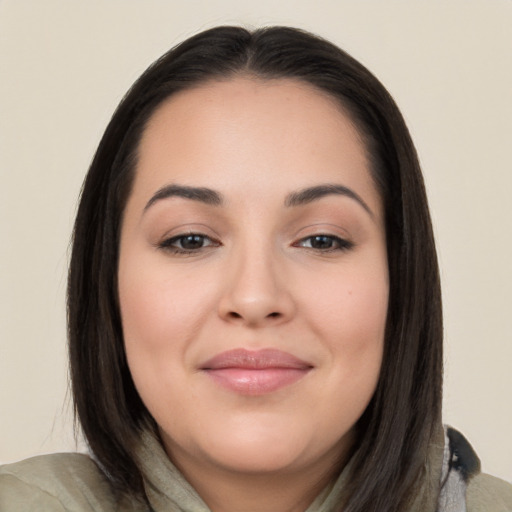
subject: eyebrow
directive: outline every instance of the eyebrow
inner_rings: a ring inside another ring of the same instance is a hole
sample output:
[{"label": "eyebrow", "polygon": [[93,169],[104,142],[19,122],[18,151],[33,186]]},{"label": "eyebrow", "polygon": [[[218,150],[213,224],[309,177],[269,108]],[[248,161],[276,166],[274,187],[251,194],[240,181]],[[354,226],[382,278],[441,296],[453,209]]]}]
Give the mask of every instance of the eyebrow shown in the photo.
[{"label": "eyebrow", "polygon": [[212,189],[201,187],[193,187],[173,184],[161,188],[151,197],[144,208],[144,212],[148,210],[155,202],[172,197],[179,197],[198,201],[208,205],[219,206],[223,203],[222,195]]},{"label": "eyebrow", "polygon": [[[362,206],[373,219],[374,214],[367,204],[359,195],[349,188],[345,186],[337,184],[323,184],[321,185],[305,188],[287,195],[284,203],[286,207],[292,207],[305,205],[329,195],[341,195],[354,200]],[[223,198],[220,193],[212,189],[204,187],[196,187],[173,184],[160,188],[150,199],[144,207],[144,212],[148,210],[152,205],[161,200],[175,197],[179,197],[201,202],[208,205],[219,206],[223,205]]]},{"label": "eyebrow", "polygon": [[338,184],[325,184],[306,188],[288,195],[285,201],[286,206],[291,207],[305,205],[329,195],[341,195],[354,200],[362,206],[372,218],[374,218],[374,214],[365,201],[355,192],[349,188]]}]

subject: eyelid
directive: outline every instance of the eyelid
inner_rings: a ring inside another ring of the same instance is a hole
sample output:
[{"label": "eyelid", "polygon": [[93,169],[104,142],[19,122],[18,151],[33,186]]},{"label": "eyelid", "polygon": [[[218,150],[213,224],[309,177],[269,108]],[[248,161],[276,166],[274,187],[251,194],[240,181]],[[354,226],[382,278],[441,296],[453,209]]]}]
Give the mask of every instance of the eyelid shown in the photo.
[{"label": "eyelid", "polygon": [[352,235],[349,230],[346,229],[337,223],[317,222],[316,223],[305,225],[296,230],[292,236],[296,240],[313,236],[330,236],[342,239],[352,239]]},{"label": "eyelid", "polygon": [[[302,238],[293,244],[294,247],[301,247],[315,251],[321,252],[326,253],[324,252],[344,251],[352,249],[354,247],[354,243],[347,239],[341,237],[337,235],[325,233],[315,233]],[[335,247],[331,247],[323,248],[303,245],[301,245],[307,241],[315,238],[322,238],[331,239],[336,245]]]},{"label": "eyelid", "polygon": [[155,232],[152,238],[154,239],[155,245],[158,245],[165,240],[193,235],[199,235],[215,240],[220,240],[220,235],[207,224],[193,222],[189,223],[180,223],[168,229],[164,229],[165,225],[160,227],[155,226]]},{"label": "eyelid", "polygon": [[[217,236],[211,234],[207,234],[206,231],[212,231],[204,226],[184,225],[173,229],[168,232],[163,236],[154,244],[156,248],[171,254],[179,255],[189,255],[191,256],[200,254],[212,248],[221,246],[222,244]],[[179,246],[179,241],[193,236],[200,237],[207,243],[195,248],[187,248]]]},{"label": "eyelid", "polygon": [[218,242],[208,235],[202,233],[196,232],[188,232],[186,233],[179,234],[171,237],[167,237],[158,245],[163,246],[169,246],[173,243],[180,240],[180,239],[184,239],[188,237],[194,237],[192,236],[200,237],[204,239],[209,241],[208,245],[203,247],[208,247],[214,245],[220,245]]},{"label": "eyelid", "polygon": [[[164,237],[162,241],[158,243],[158,247],[165,249],[174,249],[180,250],[184,252],[197,252],[201,250],[210,247],[217,247],[222,244],[217,240],[211,236],[197,231],[186,231],[188,232],[179,233],[175,235],[171,236]],[[188,249],[177,247],[175,247],[172,245],[182,239],[193,236],[200,237],[209,242],[203,246],[196,249]]]}]

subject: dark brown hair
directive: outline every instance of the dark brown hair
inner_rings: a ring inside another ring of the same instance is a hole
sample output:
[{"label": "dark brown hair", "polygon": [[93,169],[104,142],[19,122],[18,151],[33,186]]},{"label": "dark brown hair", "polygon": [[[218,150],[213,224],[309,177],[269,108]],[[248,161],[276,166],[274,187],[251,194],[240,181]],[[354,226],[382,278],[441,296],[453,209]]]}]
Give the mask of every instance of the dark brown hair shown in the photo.
[{"label": "dark brown hair", "polygon": [[95,457],[117,487],[143,499],[142,473],[133,454],[143,429],[156,429],[154,421],[142,402],[132,381],[125,356],[117,290],[117,272],[120,226],[136,168],[138,144],[148,119],[165,99],[177,92],[213,80],[225,80],[238,75],[253,76],[266,80],[285,78],[302,81],[335,98],[352,117],[365,141],[371,164],[371,171],[384,199],[390,282],[390,295],[383,362],[379,383],[373,399],[358,423],[359,440],[347,502],[339,505],[346,512],[394,512],[406,510],[406,503],[416,481],[421,478],[428,445],[440,420],[442,376],[442,321],[440,287],[436,255],[424,185],[416,153],[404,120],[389,93],[367,69],[343,51],[323,39],[293,28],[273,27],[251,31],[237,27],[217,27],[192,37],[171,50],[149,67],[133,86],[119,105],[103,136],[84,183],[75,225],[68,286],[68,320],[71,376],[76,415]]}]

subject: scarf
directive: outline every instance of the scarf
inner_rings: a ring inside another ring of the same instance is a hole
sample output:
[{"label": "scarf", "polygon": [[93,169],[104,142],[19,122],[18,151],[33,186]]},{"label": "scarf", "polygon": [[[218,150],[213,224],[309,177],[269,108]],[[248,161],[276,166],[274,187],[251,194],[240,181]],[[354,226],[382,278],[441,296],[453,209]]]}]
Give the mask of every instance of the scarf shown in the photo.
[{"label": "scarf", "polygon": [[[444,430],[440,428],[431,444],[423,470],[423,477],[417,484],[408,512],[466,512],[465,498],[467,482],[472,475],[480,471],[480,463],[469,443],[460,433],[448,426]],[[159,440],[152,434],[145,432],[138,456],[145,475],[144,486],[151,508],[153,512],[211,512],[208,507],[190,484],[168,458]],[[310,505],[305,512],[337,512],[352,470],[353,458],[345,467],[335,482],[323,490]]]}]

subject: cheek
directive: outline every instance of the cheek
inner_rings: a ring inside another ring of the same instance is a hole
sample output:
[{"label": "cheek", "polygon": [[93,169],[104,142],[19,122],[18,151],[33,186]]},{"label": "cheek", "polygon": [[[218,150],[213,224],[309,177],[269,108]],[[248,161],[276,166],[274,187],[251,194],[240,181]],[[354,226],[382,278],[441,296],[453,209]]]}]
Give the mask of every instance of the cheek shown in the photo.
[{"label": "cheek", "polygon": [[158,350],[179,345],[179,340],[185,341],[200,322],[200,318],[209,307],[211,292],[207,287],[195,282],[193,276],[177,272],[170,272],[165,263],[161,264],[150,261],[145,266],[135,265],[127,257],[125,262],[121,262],[119,274],[119,295],[124,336],[126,345],[140,345],[141,348]]},{"label": "cheek", "polygon": [[365,408],[374,392],[380,373],[387,315],[389,287],[386,267],[382,264],[372,268],[367,266],[364,271],[353,268],[347,273],[339,272],[322,281],[317,280],[314,292],[310,294],[304,307],[308,312],[309,323],[317,338],[321,340],[329,354],[333,390],[338,389],[339,399],[345,403],[349,402],[356,408]]},{"label": "cheek", "polygon": [[212,290],[195,282],[187,275],[169,275],[169,269],[161,268],[156,262],[136,268],[127,260],[120,265],[119,278],[119,297],[126,354],[131,373],[137,388],[144,398],[168,386],[172,375],[173,379],[182,372],[187,360],[187,352],[204,322],[205,316],[212,306]]},{"label": "cheek", "polygon": [[309,318],[316,328],[336,346],[343,345],[349,350],[356,350],[363,349],[368,345],[381,344],[384,336],[387,315],[389,287],[386,267],[372,270],[365,269],[361,271],[350,269],[346,272],[336,272],[310,283],[305,283],[305,287],[312,291],[308,294],[302,294],[305,298],[304,309],[309,311]]},{"label": "cheek", "polygon": [[157,278],[149,272],[135,274],[131,272],[125,280],[120,272],[120,303],[126,355],[129,368],[136,388],[147,409],[159,424],[169,422],[168,411],[173,410],[173,417],[180,417],[186,413],[188,404],[179,397],[191,397],[191,392],[186,387],[186,372],[187,350],[201,322],[201,315],[204,308],[199,307],[199,301],[204,303],[205,298],[197,293],[184,293],[177,280],[170,287],[168,282]]},{"label": "cheek", "polygon": [[301,397],[302,402],[308,404],[308,413],[315,418],[315,427],[328,447],[337,442],[349,433],[366,409],[376,389],[381,369],[388,300],[388,289],[387,268],[384,264],[372,271],[352,266],[348,272],[337,270],[324,278],[302,281],[301,287],[311,290],[309,294],[303,293],[302,311],[307,311],[307,327],[303,325],[305,332],[309,328],[325,351],[319,368],[318,379],[319,387]]}]

